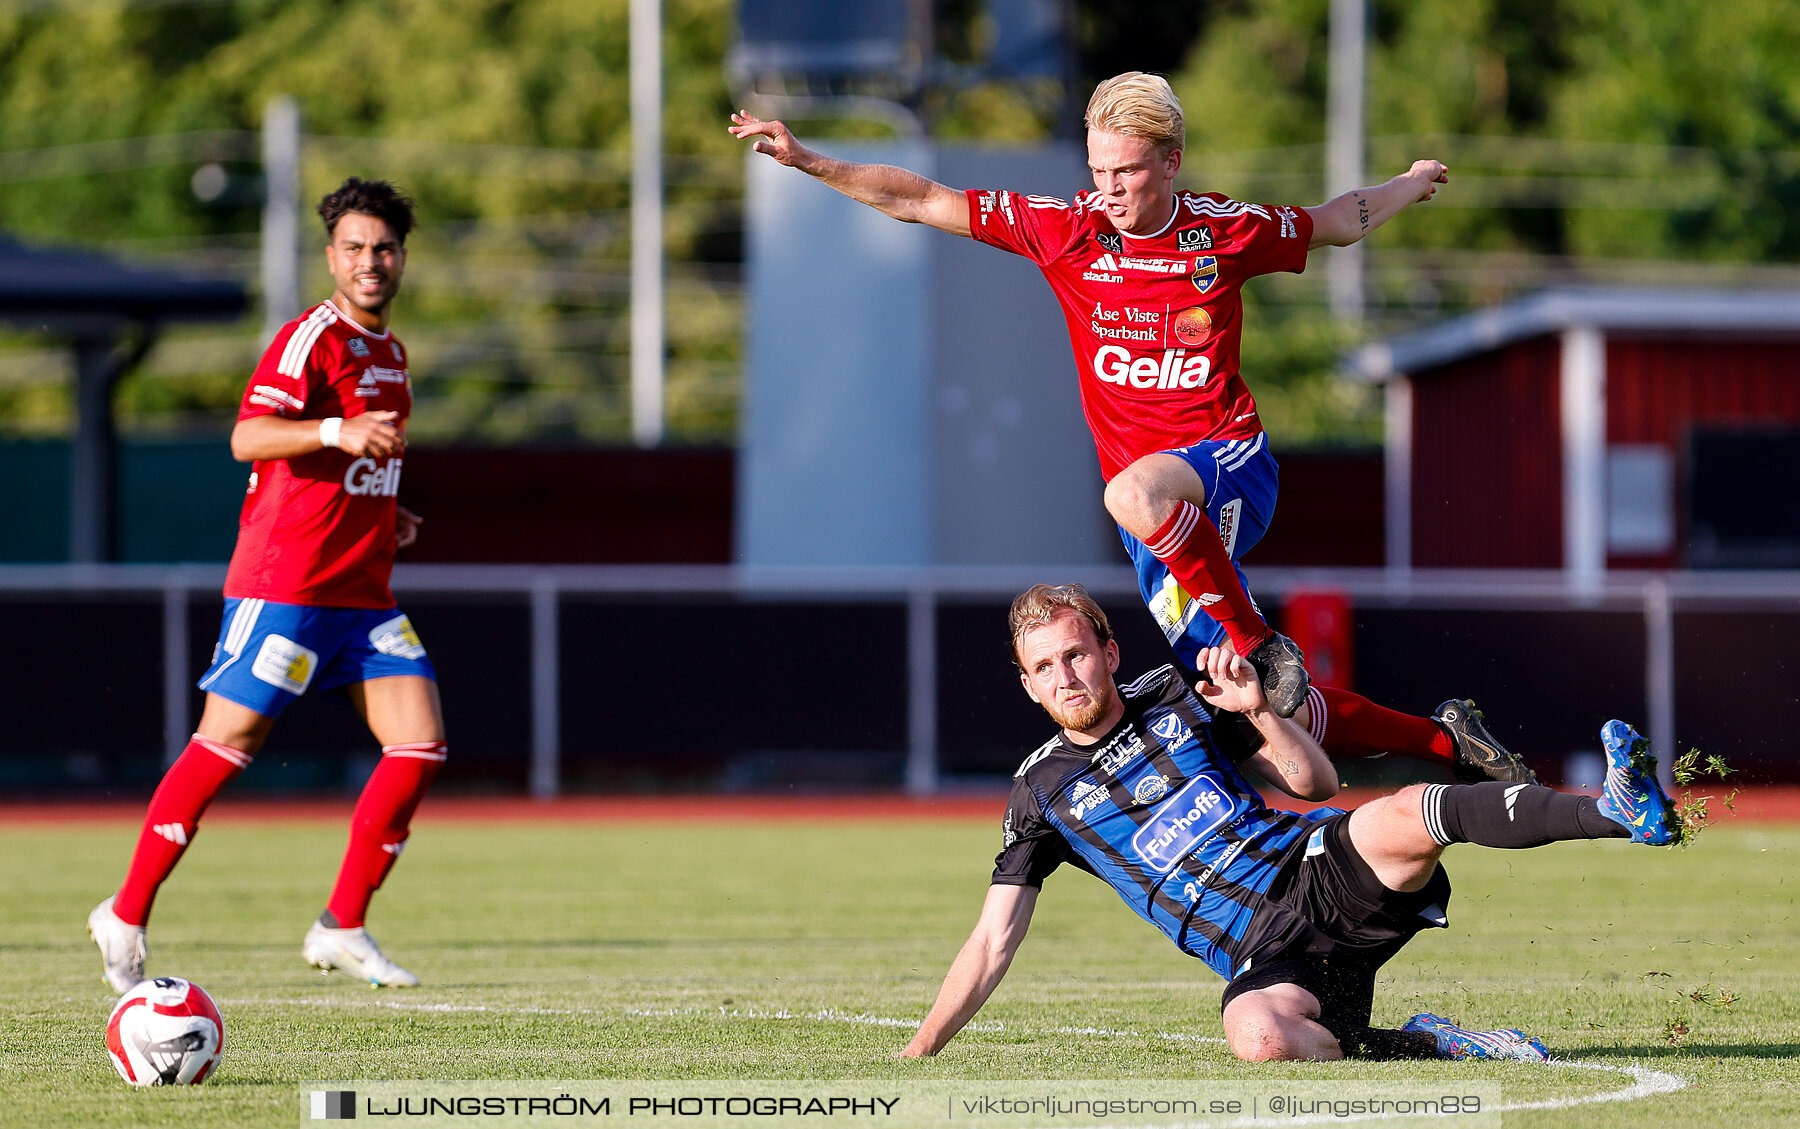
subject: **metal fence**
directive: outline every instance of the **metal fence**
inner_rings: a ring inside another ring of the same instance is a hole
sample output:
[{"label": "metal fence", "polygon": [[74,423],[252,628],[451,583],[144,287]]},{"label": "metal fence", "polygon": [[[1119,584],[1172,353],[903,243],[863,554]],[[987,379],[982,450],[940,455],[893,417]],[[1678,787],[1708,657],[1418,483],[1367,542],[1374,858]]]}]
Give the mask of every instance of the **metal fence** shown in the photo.
[{"label": "metal fence", "polygon": [[[1137,597],[1134,573],[1125,568],[1046,567],[841,569],[710,566],[522,566],[414,565],[397,568],[393,581],[399,600],[425,593],[488,596],[529,605],[530,792],[542,798],[559,794],[562,777],[562,680],[559,611],[571,596],[650,597],[713,595],[744,601],[901,604],[905,609],[906,790],[918,795],[940,789],[938,611],[947,600],[1005,600],[1036,581],[1079,582],[1116,607]],[[1666,767],[1676,734],[1676,612],[1683,611],[1800,614],[1800,572],[1612,573],[1597,584],[1575,585],[1562,572],[1505,572],[1267,569],[1256,573],[1257,592],[1275,602],[1299,591],[1341,591],[1360,609],[1637,613],[1643,621],[1643,699],[1648,730]],[[83,595],[161,597],[163,729],[166,756],[177,756],[193,727],[189,603],[215,599],[224,580],[221,566],[48,565],[0,567],[0,595],[19,598]]]}]

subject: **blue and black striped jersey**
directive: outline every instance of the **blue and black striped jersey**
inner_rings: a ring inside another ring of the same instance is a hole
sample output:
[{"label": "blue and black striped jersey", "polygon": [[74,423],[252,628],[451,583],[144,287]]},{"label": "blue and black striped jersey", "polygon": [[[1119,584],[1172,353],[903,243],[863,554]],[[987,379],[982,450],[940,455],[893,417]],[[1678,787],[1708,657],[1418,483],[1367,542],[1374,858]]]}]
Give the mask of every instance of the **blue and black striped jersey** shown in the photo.
[{"label": "blue and black striped jersey", "polygon": [[1242,969],[1242,943],[1287,850],[1317,823],[1341,812],[1334,807],[1299,813],[1270,810],[1235,763],[1252,753],[1226,716],[1217,719],[1172,666],[1163,666],[1120,688],[1126,712],[1115,728],[1091,746],[1075,745],[1061,733],[1028,756],[1016,772],[1003,827],[1003,847],[996,859],[993,883],[1037,886],[1064,861],[1106,880],[1137,913],[1228,980]]}]

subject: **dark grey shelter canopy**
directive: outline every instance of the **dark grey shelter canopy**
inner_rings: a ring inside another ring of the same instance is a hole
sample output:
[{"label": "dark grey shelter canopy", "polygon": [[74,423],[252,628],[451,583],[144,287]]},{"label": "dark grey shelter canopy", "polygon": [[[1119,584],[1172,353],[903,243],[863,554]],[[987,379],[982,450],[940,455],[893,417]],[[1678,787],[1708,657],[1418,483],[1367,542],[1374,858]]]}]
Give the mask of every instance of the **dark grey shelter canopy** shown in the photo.
[{"label": "dark grey shelter canopy", "polygon": [[131,266],[95,252],[31,247],[0,234],[0,322],[65,342],[76,356],[78,430],[72,445],[70,559],[77,562],[109,561],[114,554],[116,441],[112,400],[117,382],[148,355],[162,327],[173,322],[234,321],[248,309],[248,296],[243,284],[235,280]]}]

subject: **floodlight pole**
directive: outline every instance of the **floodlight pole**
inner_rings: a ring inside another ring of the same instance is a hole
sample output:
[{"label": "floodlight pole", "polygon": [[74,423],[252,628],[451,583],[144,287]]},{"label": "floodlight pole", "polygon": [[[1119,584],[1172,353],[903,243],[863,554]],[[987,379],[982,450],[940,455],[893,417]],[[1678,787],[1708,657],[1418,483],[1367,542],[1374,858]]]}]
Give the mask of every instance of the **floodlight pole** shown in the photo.
[{"label": "floodlight pole", "polygon": [[290,96],[277,96],[266,105],[263,126],[263,157],[266,188],[262,222],[261,268],[264,312],[263,338],[270,341],[285,322],[299,313],[301,304],[298,235],[300,183],[301,116],[298,102]]},{"label": "floodlight pole", "polygon": [[[1364,122],[1366,34],[1367,22],[1366,0],[1331,0],[1330,16],[1325,198],[1330,199],[1365,185]],[[1349,246],[1332,249],[1328,262],[1328,284],[1331,313],[1343,320],[1360,322],[1364,315],[1364,246],[1360,241]]]},{"label": "floodlight pole", "polygon": [[630,101],[632,141],[631,236],[631,323],[630,392],[632,431],[637,444],[646,447],[657,445],[664,439],[664,416],[663,191],[661,35],[660,0],[631,0],[629,37]]}]

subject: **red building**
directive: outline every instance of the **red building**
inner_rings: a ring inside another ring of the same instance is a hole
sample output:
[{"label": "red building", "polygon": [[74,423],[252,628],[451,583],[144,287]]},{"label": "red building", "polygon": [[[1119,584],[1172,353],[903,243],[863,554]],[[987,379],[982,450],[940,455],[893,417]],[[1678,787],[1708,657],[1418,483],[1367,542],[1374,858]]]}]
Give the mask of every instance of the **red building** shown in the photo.
[{"label": "red building", "polygon": [[1569,288],[1552,290],[1365,347],[1354,360],[1358,375],[1385,386],[1387,407],[1386,552],[1389,567],[1554,568],[1595,580],[1609,568],[1800,567],[1800,293]]}]

